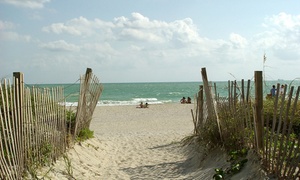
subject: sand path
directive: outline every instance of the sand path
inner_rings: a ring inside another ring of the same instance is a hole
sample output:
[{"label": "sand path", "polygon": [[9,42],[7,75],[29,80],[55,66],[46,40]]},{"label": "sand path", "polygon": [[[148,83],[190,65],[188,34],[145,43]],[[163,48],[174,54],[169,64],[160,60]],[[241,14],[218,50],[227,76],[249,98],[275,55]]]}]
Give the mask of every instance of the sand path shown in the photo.
[{"label": "sand path", "polygon": [[167,105],[152,105],[146,109],[141,109],[134,106],[122,106],[100,107],[94,115],[93,123],[91,127],[101,142],[107,154],[107,160],[103,165],[103,171],[101,172],[104,178],[115,179],[188,179],[190,169],[185,165],[186,159],[179,142],[183,138],[191,133],[193,129],[190,110],[194,105],[169,104]]},{"label": "sand path", "polygon": [[[141,179],[154,180],[162,179],[166,180],[173,179],[179,180],[188,179],[212,179],[215,168],[226,167],[226,156],[218,151],[209,153],[199,167],[202,153],[188,156],[186,149],[181,146],[180,141],[185,137],[191,134],[193,130],[191,111],[195,106],[192,104],[165,104],[161,105],[151,105],[146,109],[137,108],[134,106],[102,106],[96,108],[90,128],[94,131],[95,137],[80,144],[75,145],[67,154],[71,164],[71,172],[66,163],[61,157],[48,173],[49,167],[42,170],[41,177],[48,179],[71,179],[70,175],[76,179],[127,180],[137,180]],[[232,179],[257,179],[257,162],[253,161],[247,163],[245,170]]]}]

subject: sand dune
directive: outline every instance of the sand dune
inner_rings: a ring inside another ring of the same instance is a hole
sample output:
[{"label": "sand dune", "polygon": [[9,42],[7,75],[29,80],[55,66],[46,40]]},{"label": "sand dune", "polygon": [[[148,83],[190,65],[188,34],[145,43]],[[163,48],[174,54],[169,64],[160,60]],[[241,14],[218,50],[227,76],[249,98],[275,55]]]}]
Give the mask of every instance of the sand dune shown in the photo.
[{"label": "sand dune", "polygon": [[[95,138],[86,141],[69,150],[68,154],[73,170],[72,176],[76,179],[114,179],[118,180],[141,179],[211,179],[214,173],[214,169],[227,166],[226,157],[219,149],[206,155],[201,148],[183,147],[179,142],[185,137],[191,134],[193,130],[193,126],[190,111],[193,107],[193,104],[165,104],[163,105],[152,105],[148,108],[137,108],[134,106],[109,106],[97,107],[94,114],[91,127],[95,134]],[[68,179],[68,173],[65,161],[61,157],[45,177],[47,179]],[[258,169],[258,163],[255,159],[247,163],[245,170],[232,179],[260,179],[260,175]],[[44,168],[41,175],[48,170]],[[198,151],[193,150],[198,149]]]}]

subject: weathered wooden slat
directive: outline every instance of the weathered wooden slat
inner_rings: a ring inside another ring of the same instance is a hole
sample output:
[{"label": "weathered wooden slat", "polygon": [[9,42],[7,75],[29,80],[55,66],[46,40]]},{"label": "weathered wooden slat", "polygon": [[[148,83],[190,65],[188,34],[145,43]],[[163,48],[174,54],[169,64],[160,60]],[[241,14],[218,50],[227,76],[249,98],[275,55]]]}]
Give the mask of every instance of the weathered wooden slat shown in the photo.
[{"label": "weathered wooden slat", "polygon": [[[290,135],[291,133],[294,120],[295,114],[297,107],[298,100],[300,91],[300,87],[299,86],[296,92],[296,96],[295,96],[293,105],[292,110],[291,112],[286,112],[289,114],[290,118],[288,124],[289,122],[289,125],[287,133],[287,137],[285,143],[286,145],[284,151],[283,149],[284,154],[283,158],[286,157],[286,164],[283,170],[282,171],[284,176],[286,175],[287,169],[291,169],[290,164],[289,160],[290,160],[293,153],[295,153],[294,150],[295,150],[294,146],[295,144],[295,140],[293,140],[292,144],[289,148],[288,150],[287,146],[288,148],[287,144],[290,143]],[[293,90],[293,86],[291,89],[291,93]],[[287,151],[289,151],[287,155],[286,154]],[[287,87],[288,86],[285,86],[285,90]],[[282,168],[281,166],[280,170]],[[285,93],[284,94],[285,96]]]},{"label": "weathered wooden slat", "polygon": [[[6,102],[7,100],[5,94],[2,92],[8,92],[6,91],[7,87],[6,84],[6,80],[4,80],[3,87],[2,89],[2,83],[0,87],[0,91],[1,101],[2,107],[0,107],[0,124],[2,128],[0,132],[0,139],[1,155],[0,160],[1,168],[0,166],[1,171],[0,178],[3,179],[13,179],[14,177],[10,170],[11,164],[12,163],[7,156],[7,155],[4,154],[4,149],[8,152],[7,138],[6,127],[7,118],[6,109],[7,104]],[[2,112],[3,109],[3,114]],[[4,139],[4,144],[3,142]]]},{"label": "weathered wooden slat", "polygon": [[285,108],[285,116],[283,118],[283,125],[281,133],[280,144],[278,151],[277,166],[277,171],[280,175],[282,171],[282,167],[284,163],[284,161],[286,150],[284,147],[284,143],[286,138],[286,132],[289,115],[291,100],[292,100],[293,90],[294,88],[292,87],[290,91],[287,104]]},{"label": "weathered wooden slat", "polygon": [[[51,160],[54,161],[59,156],[66,151],[67,144],[66,119],[66,109],[63,88],[42,89],[33,87],[31,89],[23,87],[24,81],[18,78],[14,78],[14,86],[7,85],[6,80],[0,86],[1,105],[0,110],[0,140],[1,155],[0,160],[0,178],[5,179],[21,179],[25,167],[29,169],[30,163],[35,163],[40,164],[45,158],[41,148],[49,143],[53,148],[50,153]],[[78,128],[88,127],[92,119],[92,115],[103,89],[97,77],[91,74],[86,76],[86,82],[81,87],[82,90],[80,98],[85,100],[80,102],[81,108],[80,112],[78,116],[80,120],[77,122]],[[23,76],[18,73],[15,74],[18,75]]]},{"label": "weathered wooden slat", "polygon": [[[295,178],[294,175],[300,173],[298,165],[300,160],[299,157],[299,141],[291,140],[290,136],[291,134],[293,124],[292,124],[297,106],[297,102],[299,97],[299,94],[293,97],[293,88],[290,89],[289,98],[285,100],[286,88],[283,96],[279,96],[279,91],[277,91],[276,95],[274,99],[273,120],[271,126],[269,126],[271,118],[264,116],[263,109],[261,112],[261,121],[260,125],[264,125],[266,120],[267,125],[261,135],[253,134],[257,137],[260,136],[262,139],[262,151],[257,152],[263,159],[268,173],[273,173],[277,175],[281,178]],[[242,107],[241,113],[237,112],[236,103],[239,99],[236,99],[236,93],[239,89],[236,82],[232,82],[228,81],[228,97],[227,101],[215,98],[219,110],[225,110],[225,115],[225,120],[220,120],[223,141],[225,142],[231,134],[231,132],[227,130],[236,131],[246,128],[253,132],[254,128],[254,124],[252,122],[250,92],[249,94],[250,84],[250,79],[248,82],[247,98],[246,98],[249,103],[243,104],[243,80],[242,82],[242,86],[240,102],[240,107]],[[228,128],[229,123],[226,119],[227,115],[231,117],[237,124],[233,127]],[[241,133],[244,139],[243,142],[247,139],[252,139],[248,130],[245,134]],[[195,132],[201,132],[201,126],[197,126]],[[256,145],[256,141],[251,143],[246,143],[248,147],[252,145]],[[206,89],[210,88],[207,82],[203,82]],[[207,92],[206,102],[211,100],[211,99]],[[212,107],[208,105],[208,111],[213,111]],[[205,108],[203,107],[196,111],[199,112]],[[277,90],[281,85],[277,84]],[[195,117],[199,116],[197,112]],[[291,102],[293,101],[293,108]],[[293,148],[295,144],[297,147]],[[198,104],[196,108],[199,108]]]}]

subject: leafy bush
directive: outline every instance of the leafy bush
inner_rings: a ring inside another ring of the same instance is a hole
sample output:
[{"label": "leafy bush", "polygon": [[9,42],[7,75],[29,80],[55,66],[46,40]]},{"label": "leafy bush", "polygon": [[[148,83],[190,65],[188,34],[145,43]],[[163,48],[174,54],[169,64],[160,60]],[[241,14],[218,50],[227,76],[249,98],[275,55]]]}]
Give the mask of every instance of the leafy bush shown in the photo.
[{"label": "leafy bush", "polygon": [[230,167],[229,167],[224,170],[221,168],[217,168],[215,169],[215,173],[213,177],[213,179],[218,180],[223,179],[227,179],[231,176],[240,172],[244,166],[248,161],[248,160],[246,157],[248,150],[244,148],[244,149],[232,151],[229,152],[230,159],[227,161],[230,162]]}]

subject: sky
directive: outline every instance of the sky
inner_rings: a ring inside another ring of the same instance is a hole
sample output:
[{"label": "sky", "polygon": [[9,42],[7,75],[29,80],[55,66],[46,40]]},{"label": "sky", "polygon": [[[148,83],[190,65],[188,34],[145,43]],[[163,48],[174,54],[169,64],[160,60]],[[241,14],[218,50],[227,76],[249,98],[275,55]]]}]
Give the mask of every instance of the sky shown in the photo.
[{"label": "sky", "polygon": [[207,1],[201,0],[107,0],[0,0],[0,79],[12,77],[13,72],[23,72],[26,84],[75,83],[84,72],[90,67],[102,83],[127,82],[171,82],[202,81],[201,69],[205,67],[209,81],[245,80],[253,79],[255,71],[263,71],[266,80],[293,80],[300,77],[300,0],[253,0],[249,1],[241,0],[220,1],[214,0]]}]

